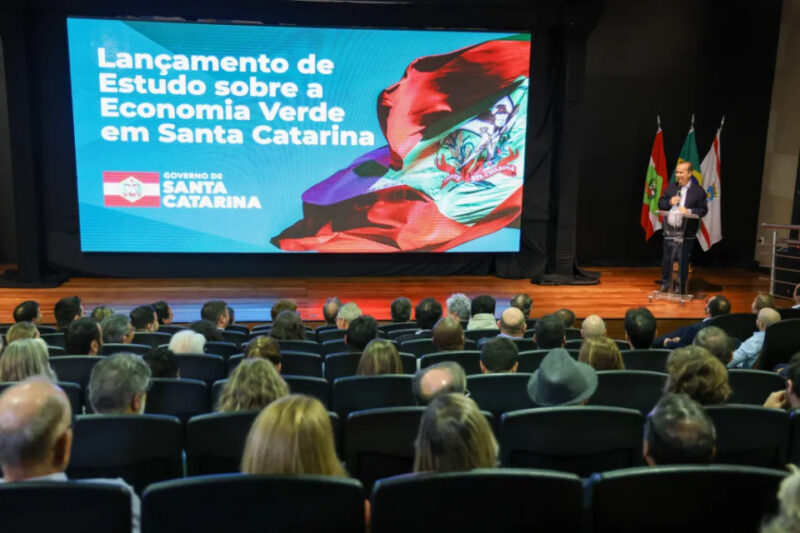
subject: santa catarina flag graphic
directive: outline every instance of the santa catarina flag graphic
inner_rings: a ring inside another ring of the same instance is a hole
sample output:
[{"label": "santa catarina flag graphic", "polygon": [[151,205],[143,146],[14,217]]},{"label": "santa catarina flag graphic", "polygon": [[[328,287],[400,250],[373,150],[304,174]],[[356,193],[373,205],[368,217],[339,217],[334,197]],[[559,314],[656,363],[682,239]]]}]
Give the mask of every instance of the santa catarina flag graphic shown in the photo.
[{"label": "santa catarina flag graphic", "polygon": [[160,178],[158,172],[145,172],[103,171],[103,180],[104,204],[107,207],[160,207]]},{"label": "santa catarina flag graphic", "polygon": [[284,251],[363,252],[445,251],[466,242],[497,231],[517,221],[521,212],[529,81],[530,41],[527,35],[489,41],[441,55],[418,58],[408,66],[401,80],[378,94],[377,115],[388,145],[369,151],[343,169],[303,192],[303,218],[271,240]]}]

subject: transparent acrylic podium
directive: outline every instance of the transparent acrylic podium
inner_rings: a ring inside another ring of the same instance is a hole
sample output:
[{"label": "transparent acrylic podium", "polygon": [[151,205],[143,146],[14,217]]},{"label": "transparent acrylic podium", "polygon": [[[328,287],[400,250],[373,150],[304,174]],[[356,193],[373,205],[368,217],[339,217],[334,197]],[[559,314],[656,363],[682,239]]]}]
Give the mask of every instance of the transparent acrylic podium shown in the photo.
[{"label": "transparent acrylic podium", "polygon": [[660,299],[678,302],[682,304],[693,299],[693,295],[681,293],[680,289],[681,271],[682,266],[680,261],[681,249],[684,242],[687,219],[699,219],[697,215],[690,213],[682,214],[677,205],[668,211],[658,211],[658,215],[663,218],[662,228],[667,250],[671,257],[670,261],[669,290],[665,292],[659,291],[654,291],[648,296],[649,300]]}]

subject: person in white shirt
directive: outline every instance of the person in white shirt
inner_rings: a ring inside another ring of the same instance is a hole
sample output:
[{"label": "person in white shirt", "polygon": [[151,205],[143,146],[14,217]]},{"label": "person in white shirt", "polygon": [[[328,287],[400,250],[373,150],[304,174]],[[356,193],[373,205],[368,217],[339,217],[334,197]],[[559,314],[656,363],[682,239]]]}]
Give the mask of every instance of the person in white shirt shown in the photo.
[{"label": "person in white shirt", "polygon": [[727,364],[728,368],[752,368],[759,356],[763,345],[766,328],[771,325],[780,321],[780,316],[778,312],[771,308],[764,308],[759,311],[757,316],[756,325],[758,329],[751,337],[746,340],[734,351],[732,360]]}]

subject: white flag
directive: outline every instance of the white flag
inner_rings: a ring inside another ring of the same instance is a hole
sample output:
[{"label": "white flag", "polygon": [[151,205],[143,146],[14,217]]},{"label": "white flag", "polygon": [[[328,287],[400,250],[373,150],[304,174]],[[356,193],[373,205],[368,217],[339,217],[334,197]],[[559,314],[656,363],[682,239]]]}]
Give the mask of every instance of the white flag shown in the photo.
[{"label": "white flag", "polygon": [[705,252],[713,245],[722,239],[721,222],[721,196],[720,173],[721,162],[720,149],[722,124],[721,124],[710,149],[701,164],[701,173],[703,177],[703,187],[706,193],[708,205],[708,213],[701,220],[700,228],[697,237],[702,248]]}]

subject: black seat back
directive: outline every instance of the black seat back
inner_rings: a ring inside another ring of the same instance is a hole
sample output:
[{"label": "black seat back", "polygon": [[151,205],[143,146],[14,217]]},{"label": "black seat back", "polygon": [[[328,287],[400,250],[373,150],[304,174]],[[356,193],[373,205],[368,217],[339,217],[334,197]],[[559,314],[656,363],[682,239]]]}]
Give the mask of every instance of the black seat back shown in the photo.
[{"label": "black seat back", "polygon": [[330,402],[330,389],[328,381],[322,378],[306,376],[288,375],[282,375],[292,394],[302,394],[314,397],[321,401],[327,409]]},{"label": "black seat back", "polygon": [[169,344],[171,338],[171,334],[167,332],[136,332],[134,335],[133,342],[137,344],[142,344],[154,348],[164,344]]},{"label": "black seat back", "polygon": [[281,358],[281,374],[300,375],[314,377],[322,377],[322,358],[320,355],[309,353],[282,351]]},{"label": "black seat back", "polygon": [[499,329],[494,328],[490,329],[478,329],[468,330],[464,332],[466,339],[471,340],[476,342],[483,338],[492,338],[496,336],[500,333]]},{"label": "black seat back", "polygon": [[519,352],[525,351],[536,350],[537,346],[535,342],[530,338],[514,338],[510,339],[515,343]]},{"label": "black seat back", "polygon": [[77,383],[85,390],[89,382],[91,372],[95,364],[96,364],[104,358],[100,356],[63,356],[50,359],[50,365],[58,377],[59,381]]},{"label": "black seat back", "polygon": [[630,370],[604,371],[597,372],[598,384],[597,390],[589,399],[588,404],[634,409],[646,415],[652,410],[662,395],[667,378],[667,374],[657,372]]},{"label": "black seat back", "polygon": [[626,370],[638,370],[666,373],[666,362],[671,350],[653,349],[634,349],[632,350],[622,350],[621,353]]},{"label": "black seat back", "polygon": [[145,355],[154,348],[147,344],[133,343],[129,344],[121,343],[104,343],[100,350],[100,355],[107,356],[119,353],[132,353],[138,355]]},{"label": "black seat back", "polygon": [[470,392],[470,396],[478,405],[480,409],[491,412],[497,420],[505,412],[526,409],[535,407],[527,392],[527,384],[532,374],[512,373],[496,373],[494,374],[485,374],[471,375],[467,377],[467,388]]},{"label": "black seat back", "polygon": [[[82,413],[82,388],[76,383],[60,381],[56,384],[63,389],[69,400],[73,415],[78,415]],[[16,384],[18,382],[0,382],[0,394],[8,388]]]},{"label": "black seat back", "polygon": [[322,354],[320,346],[317,342],[310,340],[277,340],[281,349],[281,352],[290,351]]},{"label": "black seat back", "polygon": [[758,368],[764,370],[771,371],[777,364],[787,363],[796,352],[800,351],[800,319],[792,319],[778,322],[767,327],[764,338],[761,354],[758,361]]},{"label": "black seat back", "polygon": [[751,336],[757,330],[756,321],[757,315],[754,313],[728,313],[730,314],[719,315],[710,319],[706,324],[708,327],[712,325],[720,328],[730,336],[740,341],[744,341]]},{"label": "black seat back", "polygon": [[330,354],[326,356],[324,364],[324,378],[330,383],[341,377],[352,376],[356,375],[357,368],[362,354],[355,352],[345,352],[341,353]]},{"label": "black seat back", "polygon": [[519,352],[519,359],[518,372],[523,373],[532,373],[539,369],[541,362],[550,350],[535,350],[530,350]]},{"label": "black seat back", "polygon": [[[246,326],[238,326],[244,328],[244,330],[237,330],[227,329],[222,332],[223,338],[225,342],[231,343],[237,346],[247,342],[250,333]],[[229,326],[230,328],[235,326]]]},{"label": "black seat back", "polygon": [[146,413],[176,416],[184,423],[194,416],[207,413],[211,410],[208,386],[204,381],[187,379],[152,378],[151,387],[147,394],[145,406]]},{"label": "black seat back", "polygon": [[347,329],[330,329],[326,330],[317,332],[317,338],[319,343],[323,343],[327,341],[336,340],[343,340],[347,332]]},{"label": "black seat back", "polygon": [[783,376],[774,372],[744,369],[728,369],[728,379],[731,390],[731,395],[728,402],[738,404],[748,404],[762,406],[769,395],[773,392],[785,389],[786,385],[786,381]]},{"label": "black seat back", "polygon": [[713,421],[716,428],[717,444],[714,462],[721,464],[733,464],[774,468],[783,468],[787,461],[790,435],[789,415],[785,411],[749,405],[726,405],[722,406],[706,406],[706,411]]},{"label": "black seat back", "polygon": [[325,357],[330,354],[337,353],[352,351],[345,343],[344,339],[333,339],[322,342],[319,347],[319,352]]},{"label": "black seat back", "polygon": [[215,380],[224,379],[227,375],[227,366],[224,359],[221,356],[208,354],[177,354],[175,357],[182,378],[199,380],[205,382],[210,386]]},{"label": "black seat back", "polygon": [[192,417],[186,425],[186,457],[187,475],[191,476],[221,473],[230,473],[239,471],[245,443],[252,424],[259,411],[239,411],[237,412],[211,413]]},{"label": "black seat back", "polygon": [[55,332],[53,333],[40,333],[40,337],[49,345],[65,347],[65,337],[64,332]]},{"label": "black seat back", "polygon": [[204,350],[206,354],[218,355],[222,357],[226,360],[233,355],[240,352],[239,344],[225,341],[210,341],[205,343]]},{"label": "black seat back", "polygon": [[412,376],[391,374],[376,376],[355,376],[339,378],[333,384],[333,408],[342,420],[346,420],[348,414],[354,411],[386,407],[414,406],[416,402],[412,391]]},{"label": "black seat back", "polygon": [[413,339],[400,342],[400,346],[399,350],[405,353],[411,353],[418,357],[428,354],[439,352],[439,348],[434,345],[432,338],[422,338],[420,339]]},{"label": "black seat back", "polygon": [[480,352],[475,350],[465,350],[463,351],[453,351],[437,352],[423,356],[420,360],[420,368],[426,368],[432,365],[446,361],[458,362],[462,367],[467,375],[481,374],[480,363]]}]

